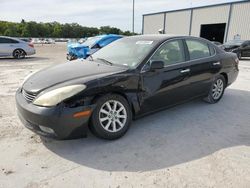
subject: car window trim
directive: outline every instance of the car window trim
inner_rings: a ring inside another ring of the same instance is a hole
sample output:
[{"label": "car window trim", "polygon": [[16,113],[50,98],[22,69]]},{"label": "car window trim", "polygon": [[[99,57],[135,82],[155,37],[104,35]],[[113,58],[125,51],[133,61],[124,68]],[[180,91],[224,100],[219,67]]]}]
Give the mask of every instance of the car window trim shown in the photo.
[{"label": "car window trim", "polygon": [[150,61],[157,51],[164,45],[168,42],[174,41],[177,40],[181,40],[181,41],[183,44],[183,53],[185,57],[184,56],[185,60],[185,61],[180,62],[170,65],[165,65],[164,68],[174,66],[181,64],[183,64],[187,62],[185,48],[183,38],[180,37],[179,39],[179,37],[177,38],[168,39],[158,46],[153,53],[148,59],[144,65],[143,66],[140,72],[141,73],[147,72],[147,70],[144,70],[144,69],[149,62],[150,64]]},{"label": "car window trim", "polygon": [[[217,53],[216,49],[213,47],[214,49],[214,53],[215,51],[214,55],[211,55],[211,47],[213,46],[209,45],[209,43],[201,41],[201,40],[193,38],[189,39],[187,38],[183,40],[185,41],[187,48],[187,52],[189,55],[189,60],[186,62],[190,62],[198,60],[206,59],[212,57],[214,57]],[[208,48],[209,52],[209,56],[195,59],[192,59],[191,61],[190,57],[190,53],[187,45],[187,41],[185,40],[189,40],[198,41],[198,42],[206,44],[206,45]]]},{"label": "car window trim", "polygon": [[[210,48],[213,48],[215,53],[213,54],[215,55],[210,55],[209,57],[205,57],[196,59],[190,60],[190,58],[185,60],[184,62],[181,62],[170,65],[164,66],[164,68],[171,67],[178,65],[185,64],[189,64],[196,61],[208,59],[206,58],[212,58],[216,56],[218,54],[216,48],[212,45],[211,45],[206,41],[201,40],[203,39],[196,38],[182,37],[178,37],[176,38],[168,39],[162,43],[162,44],[157,47],[153,53],[148,59],[141,69],[140,73],[143,73],[149,71],[144,69],[146,66],[150,61],[150,60],[156,52],[159,49],[166,43],[173,40],[182,40],[184,44],[184,51],[185,56],[189,56],[189,52],[187,47],[186,40],[189,39],[199,41],[201,41],[207,44],[209,48],[209,52],[210,52]],[[186,45],[186,50],[185,48]]]}]

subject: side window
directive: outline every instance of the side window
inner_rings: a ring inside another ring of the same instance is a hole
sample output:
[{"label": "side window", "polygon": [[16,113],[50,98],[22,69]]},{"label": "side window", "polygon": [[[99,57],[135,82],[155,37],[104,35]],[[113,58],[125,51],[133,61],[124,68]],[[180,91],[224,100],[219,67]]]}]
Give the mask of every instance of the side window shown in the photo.
[{"label": "side window", "polygon": [[10,41],[10,43],[19,43],[17,40],[9,39]]},{"label": "side window", "polygon": [[17,41],[12,39],[6,38],[0,38],[0,43],[5,44],[16,43],[20,43]]},{"label": "side window", "polygon": [[186,42],[188,49],[190,57],[190,60],[192,60],[208,57],[210,56],[210,53],[209,48],[207,44],[196,40],[186,40]]},{"label": "side window", "polygon": [[0,38],[0,43],[4,44],[9,43],[8,39],[4,38]]},{"label": "side window", "polygon": [[7,44],[12,43],[12,40],[7,38],[6,38],[2,39],[5,41],[3,42]]},{"label": "side window", "polygon": [[161,49],[158,49],[151,59],[151,61],[163,61],[165,65],[165,66],[174,64],[178,63],[183,62],[185,61],[185,57],[183,44],[181,40],[174,40],[176,41],[171,41],[166,43],[159,48]]}]

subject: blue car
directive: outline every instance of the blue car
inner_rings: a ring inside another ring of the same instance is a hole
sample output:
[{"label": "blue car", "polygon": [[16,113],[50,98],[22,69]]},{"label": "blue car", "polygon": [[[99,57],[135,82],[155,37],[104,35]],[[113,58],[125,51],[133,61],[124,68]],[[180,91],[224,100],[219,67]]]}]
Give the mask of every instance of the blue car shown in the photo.
[{"label": "blue car", "polygon": [[67,46],[68,51],[67,58],[69,61],[79,58],[86,58],[90,55],[94,53],[105,46],[121,38],[122,38],[122,36],[113,34],[110,34],[106,35],[101,35],[94,37],[92,37],[87,40],[83,43],[69,43]]}]

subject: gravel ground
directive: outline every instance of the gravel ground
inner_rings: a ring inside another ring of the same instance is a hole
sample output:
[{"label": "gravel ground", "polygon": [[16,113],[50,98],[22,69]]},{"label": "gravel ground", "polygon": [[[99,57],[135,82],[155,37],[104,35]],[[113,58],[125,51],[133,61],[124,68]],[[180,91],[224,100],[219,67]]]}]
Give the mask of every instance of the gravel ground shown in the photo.
[{"label": "gravel ground", "polygon": [[130,131],[121,139],[114,141],[99,140],[90,134],[88,138],[68,141],[59,141],[43,139],[23,127],[16,114],[14,95],[15,91],[21,83],[24,77],[32,72],[54,64],[65,62],[66,50],[65,44],[36,46],[37,52],[35,56],[22,60],[15,60],[6,58],[0,59],[0,152],[0,188],[15,187],[25,187],[29,188],[48,187],[146,187],[250,187],[250,60],[240,61],[240,73],[236,82],[226,90],[224,97],[218,104],[211,105],[198,100],[191,102],[151,115],[133,122]]}]

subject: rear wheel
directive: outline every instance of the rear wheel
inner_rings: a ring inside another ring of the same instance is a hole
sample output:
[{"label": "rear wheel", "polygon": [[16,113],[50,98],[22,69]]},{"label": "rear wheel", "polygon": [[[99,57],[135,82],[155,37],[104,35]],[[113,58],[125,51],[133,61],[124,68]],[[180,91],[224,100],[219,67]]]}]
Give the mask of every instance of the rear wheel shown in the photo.
[{"label": "rear wheel", "polygon": [[115,139],[122,137],[127,131],[131,122],[132,118],[131,110],[129,105],[127,101],[122,96],[113,94],[103,96],[96,101],[96,105],[97,105],[94,111],[93,110],[92,119],[91,128],[90,128],[95,135],[101,138],[106,139],[112,140]]},{"label": "rear wheel", "polygon": [[217,103],[222,97],[223,96],[226,85],[226,83],[225,79],[223,75],[220,75],[216,77],[212,85],[208,95],[206,98],[204,98],[205,101],[212,104]]},{"label": "rear wheel", "polygon": [[16,49],[15,51],[14,49],[13,56],[15,59],[21,59],[25,58],[26,54],[24,50],[20,49]]}]

